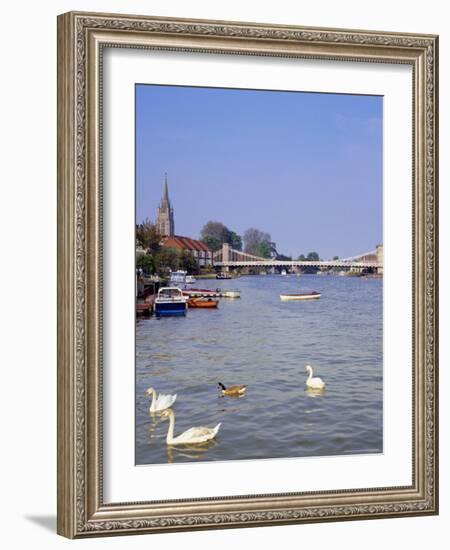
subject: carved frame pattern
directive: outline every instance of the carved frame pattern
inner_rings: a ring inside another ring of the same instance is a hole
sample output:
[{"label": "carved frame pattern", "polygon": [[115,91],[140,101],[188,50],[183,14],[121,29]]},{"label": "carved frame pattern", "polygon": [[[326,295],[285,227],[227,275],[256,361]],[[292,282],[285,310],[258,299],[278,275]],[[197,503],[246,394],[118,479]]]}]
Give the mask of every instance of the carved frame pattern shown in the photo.
[{"label": "carved frame pattern", "polygon": [[[437,283],[437,36],[261,25],[255,24],[82,13],[69,13],[58,17],[58,194],[58,500],[58,532],[69,537],[192,529],[216,528],[432,514],[438,511],[437,462],[438,458],[437,433]],[[372,62],[407,63],[413,65],[414,111],[414,287],[414,401],[415,405],[413,486],[351,491],[328,491],[312,494],[263,495],[157,503],[132,503],[104,505],[102,501],[101,368],[101,229],[101,96],[101,51],[105,47],[134,47],[247,55],[262,55],[354,60]]]}]

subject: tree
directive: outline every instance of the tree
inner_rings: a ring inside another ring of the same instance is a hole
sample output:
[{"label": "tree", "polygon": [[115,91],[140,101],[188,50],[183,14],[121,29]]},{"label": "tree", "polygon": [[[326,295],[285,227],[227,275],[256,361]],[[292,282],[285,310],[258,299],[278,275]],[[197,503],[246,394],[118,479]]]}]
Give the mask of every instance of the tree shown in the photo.
[{"label": "tree", "polygon": [[156,254],[154,260],[155,264],[155,268],[157,272],[163,274],[170,270],[175,271],[179,269],[180,261],[180,255],[177,249],[169,247],[162,247],[160,251]]},{"label": "tree", "polygon": [[223,223],[215,221],[208,221],[203,227],[201,231],[201,238],[208,246],[211,250],[215,251],[219,249],[224,241],[223,238],[226,233],[227,229]]},{"label": "tree", "polygon": [[300,254],[298,258],[298,261],[306,261],[306,258],[304,254]]},{"label": "tree", "polygon": [[203,227],[201,231],[201,238],[203,242],[205,242],[210,250],[215,251],[219,250],[223,243],[228,243],[234,250],[242,250],[242,239],[240,236],[220,222],[214,221],[208,221]]},{"label": "tree", "polygon": [[292,257],[290,256],[285,255],[281,254],[279,254],[276,256],[276,260],[283,261],[292,261]]},{"label": "tree", "polygon": [[230,240],[228,241],[232,249],[241,251],[242,249],[242,237],[234,232],[235,231],[231,231],[230,234]]},{"label": "tree", "polygon": [[339,256],[334,256],[333,259],[333,261],[339,260]]},{"label": "tree", "polygon": [[147,218],[141,223],[136,225],[136,240],[145,250],[149,250],[153,252],[159,251],[161,244],[162,236],[158,232],[155,225]]},{"label": "tree", "polygon": [[204,236],[206,237],[202,237],[203,242],[207,245],[210,250],[215,251],[219,250],[220,249],[222,244],[220,240],[212,236]]},{"label": "tree", "polygon": [[186,250],[183,250],[180,256],[180,268],[186,271],[190,274],[198,271],[198,266],[197,262],[195,258],[191,252]]},{"label": "tree", "polygon": [[[272,252],[275,248],[275,243],[272,242],[270,234],[262,231],[255,228],[250,228],[245,231],[243,239],[244,241],[244,251],[249,254],[257,255],[261,256],[261,251],[266,252],[266,254],[269,249],[269,255],[263,257],[271,257]],[[260,251],[261,244],[262,246]]]},{"label": "tree", "polygon": [[148,274],[153,273],[154,269],[154,259],[152,255],[150,254],[142,254],[137,258],[136,263],[136,267],[141,268],[143,269],[144,273]]},{"label": "tree", "polygon": [[264,258],[270,258],[271,256],[272,248],[270,244],[270,242],[264,240],[259,243],[257,249],[257,254],[255,254]]},{"label": "tree", "polygon": [[309,252],[307,256],[307,260],[310,261],[319,261],[319,254],[316,252]]}]

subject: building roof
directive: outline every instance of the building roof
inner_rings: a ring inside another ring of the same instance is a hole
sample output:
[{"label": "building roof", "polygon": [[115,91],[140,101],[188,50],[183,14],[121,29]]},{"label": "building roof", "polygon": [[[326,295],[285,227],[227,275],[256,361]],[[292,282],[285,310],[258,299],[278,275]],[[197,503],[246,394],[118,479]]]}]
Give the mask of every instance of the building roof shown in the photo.
[{"label": "building roof", "polygon": [[163,243],[163,246],[175,248],[182,250],[193,250],[207,252],[211,252],[207,246],[204,242],[186,237],[184,236],[174,235],[166,238]]}]

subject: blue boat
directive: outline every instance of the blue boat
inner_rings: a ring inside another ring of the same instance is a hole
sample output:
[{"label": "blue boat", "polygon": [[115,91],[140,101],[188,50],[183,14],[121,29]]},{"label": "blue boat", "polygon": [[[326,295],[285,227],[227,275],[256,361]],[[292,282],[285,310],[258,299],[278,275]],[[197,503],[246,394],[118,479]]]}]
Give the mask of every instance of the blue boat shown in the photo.
[{"label": "blue boat", "polygon": [[181,290],[176,287],[163,287],[159,289],[157,297],[154,302],[155,312],[157,316],[175,316],[186,315],[188,297],[184,296]]}]

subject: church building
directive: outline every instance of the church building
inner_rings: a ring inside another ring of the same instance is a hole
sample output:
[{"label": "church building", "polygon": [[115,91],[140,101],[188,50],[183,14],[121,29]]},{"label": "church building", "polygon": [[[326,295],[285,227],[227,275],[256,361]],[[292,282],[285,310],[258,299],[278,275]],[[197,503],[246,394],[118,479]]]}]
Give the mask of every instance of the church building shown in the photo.
[{"label": "church building", "polygon": [[190,252],[194,257],[200,267],[205,267],[213,264],[213,253],[204,242],[184,236],[175,235],[174,230],[174,212],[169,198],[167,174],[165,174],[164,186],[163,191],[163,196],[158,211],[156,222],[156,226],[158,233],[162,235],[163,239],[163,247],[176,248],[177,250]]},{"label": "church building", "polygon": [[174,236],[174,218],[173,209],[171,205],[169,197],[168,190],[167,174],[165,174],[165,178],[164,185],[163,195],[158,211],[156,222],[156,228],[159,234],[165,237]]}]

